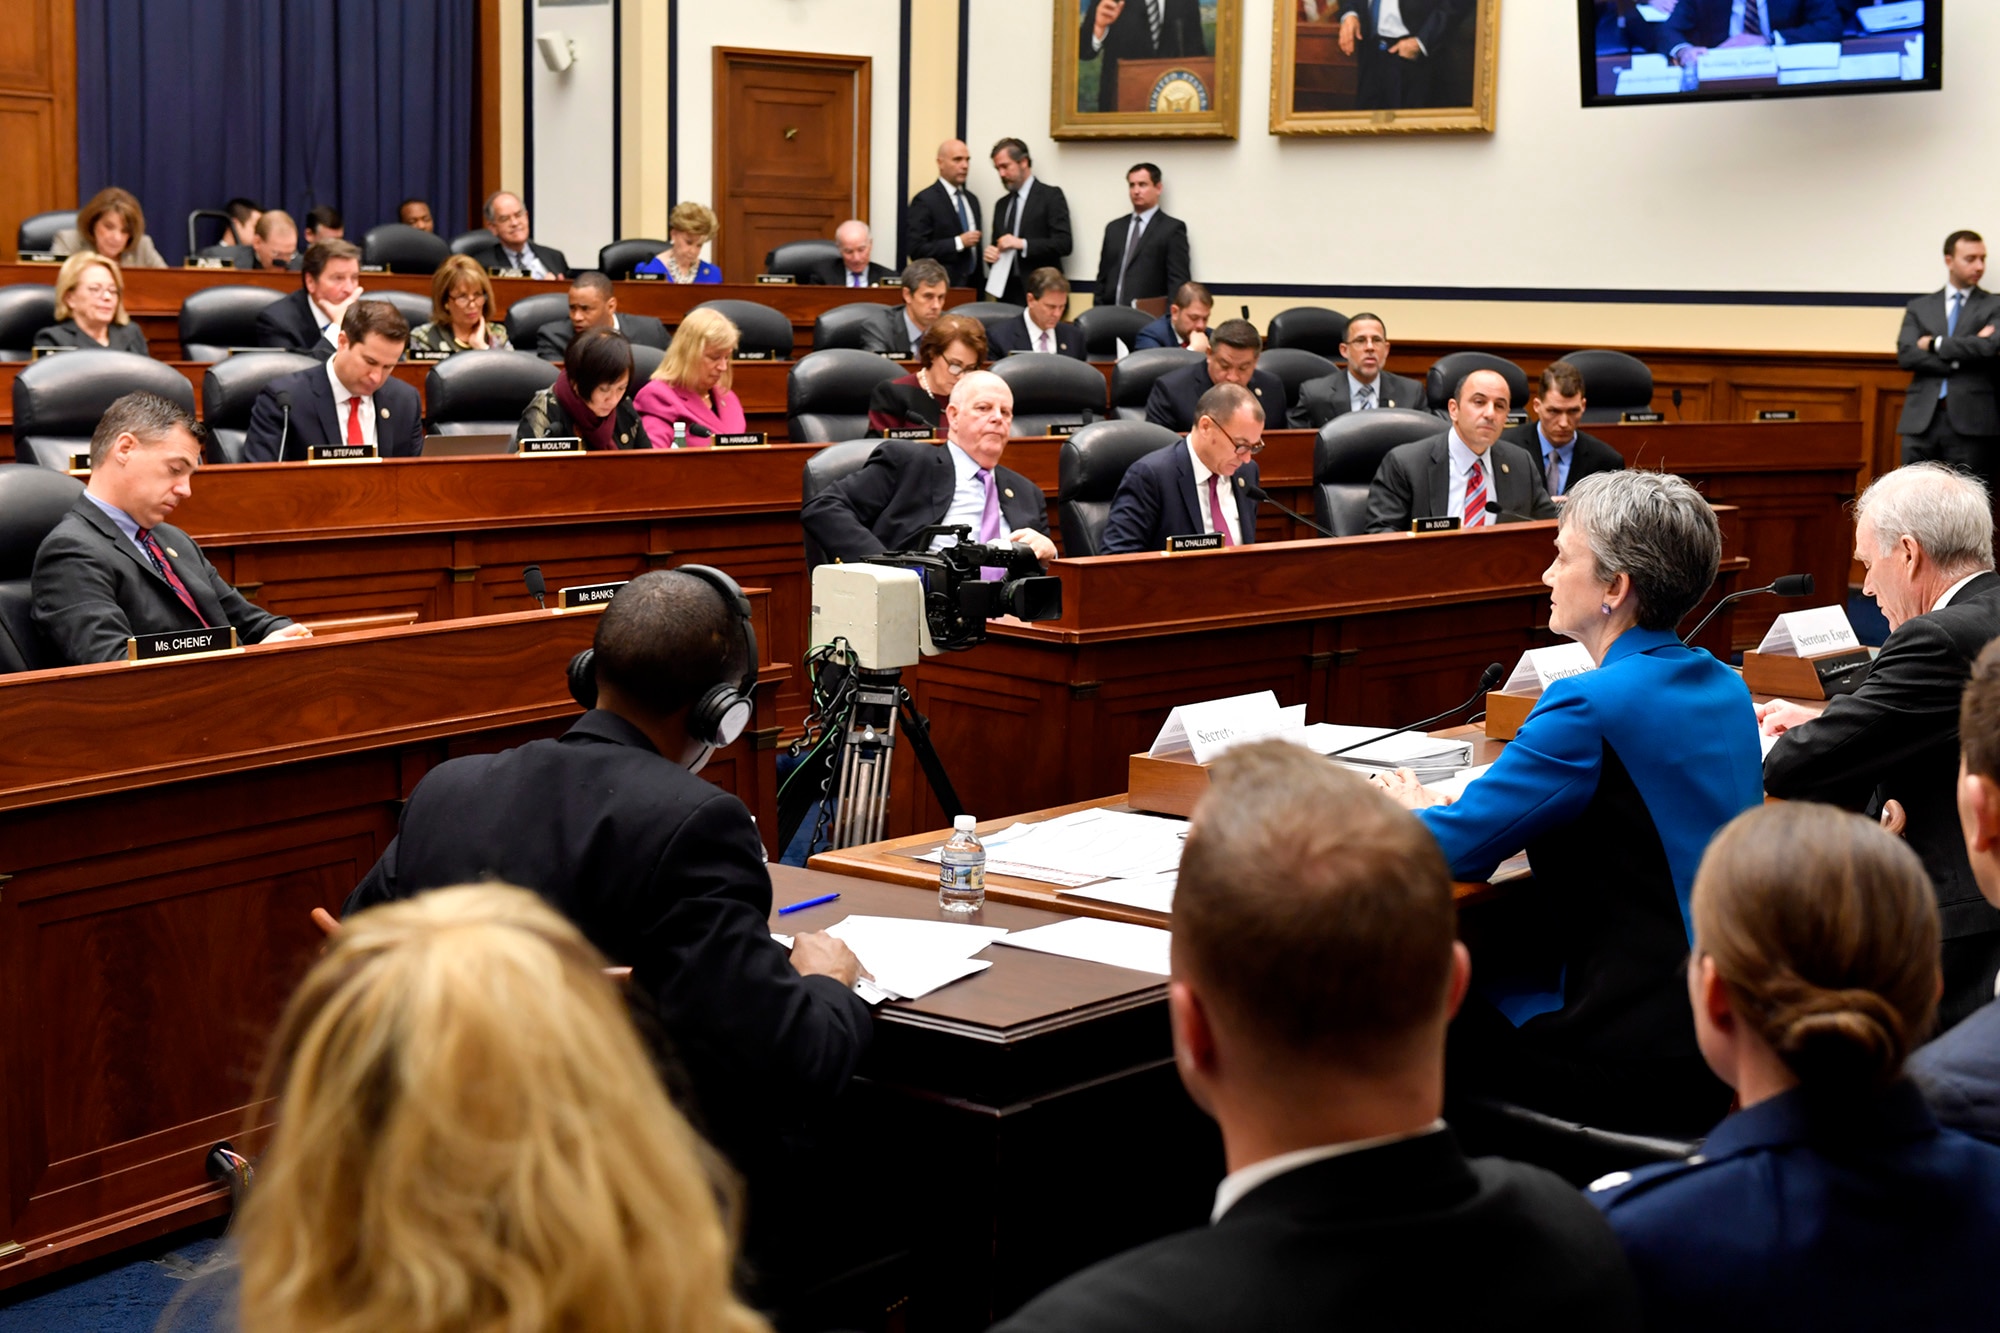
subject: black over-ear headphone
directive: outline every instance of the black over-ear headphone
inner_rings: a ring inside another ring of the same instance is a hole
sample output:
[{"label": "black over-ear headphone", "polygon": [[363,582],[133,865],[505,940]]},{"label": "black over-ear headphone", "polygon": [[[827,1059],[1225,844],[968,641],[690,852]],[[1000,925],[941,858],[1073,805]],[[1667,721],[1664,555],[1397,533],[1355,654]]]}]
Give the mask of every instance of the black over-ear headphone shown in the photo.
[{"label": "black over-ear headphone", "polygon": [[[735,581],[721,570],[702,565],[683,565],[669,572],[693,576],[717,591],[739,627],[745,655],[744,673],[738,682],[720,681],[705,690],[690,708],[687,728],[692,738],[718,749],[733,743],[744,731],[753,713],[752,695],[758,676],[758,650],[749,601]],[[594,649],[586,649],[573,657],[568,668],[568,687],[573,698],[585,709],[596,707],[597,687],[594,672]]]}]

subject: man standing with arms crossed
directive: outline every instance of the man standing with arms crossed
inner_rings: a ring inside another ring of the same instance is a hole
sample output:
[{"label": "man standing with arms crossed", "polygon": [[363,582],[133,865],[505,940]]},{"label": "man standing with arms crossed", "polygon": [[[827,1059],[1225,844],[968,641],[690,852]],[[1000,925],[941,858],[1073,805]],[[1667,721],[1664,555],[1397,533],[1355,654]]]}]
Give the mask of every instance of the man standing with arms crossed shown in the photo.
[{"label": "man standing with arms crossed", "polygon": [[2000,449],[2000,411],[1995,398],[1996,321],[2000,319],[2000,298],[1978,286],[1986,269],[1987,249],[1979,233],[1961,229],[1948,236],[1943,249],[1948,281],[1943,289],[1909,302],[1897,342],[1897,363],[1913,375],[1898,427],[1902,440],[1902,463],[1937,461],[1968,471],[1982,479],[1991,495],[2000,476],[1995,456]]}]

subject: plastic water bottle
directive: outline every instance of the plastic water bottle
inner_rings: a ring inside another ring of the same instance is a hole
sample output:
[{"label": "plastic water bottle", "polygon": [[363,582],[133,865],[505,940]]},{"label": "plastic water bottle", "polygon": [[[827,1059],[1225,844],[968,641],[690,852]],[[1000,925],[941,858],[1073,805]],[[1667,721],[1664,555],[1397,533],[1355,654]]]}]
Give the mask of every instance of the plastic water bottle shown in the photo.
[{"label": "plastic water bottle", "polygon": [[940,853],[939,900],[941,909],[947,912],[966,913],[977,911],[983,907],[985,894],[984,879],[987,855],[975,831],[976,821],[972,815],[959,815],[954,820],[954,835]]},{"label": "plastic water bottle", "polygon": [[673,431],[671,447],[675,449],[682,449],[687,447],[687,428],[685,422],[676,420],[673,424]]}]

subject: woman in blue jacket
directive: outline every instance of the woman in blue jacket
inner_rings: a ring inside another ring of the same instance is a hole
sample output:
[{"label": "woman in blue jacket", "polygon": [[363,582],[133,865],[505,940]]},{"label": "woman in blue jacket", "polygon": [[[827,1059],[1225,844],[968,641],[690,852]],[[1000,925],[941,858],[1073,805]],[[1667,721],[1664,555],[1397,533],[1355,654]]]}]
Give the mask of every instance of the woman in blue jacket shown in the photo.
[{"label": "woman in blue jacket", "polygon": [[1395,797],[1419,811],[1460,879],[1485,879],[1504,860],[1525,848],[1535,882],[1510,895],[1500,927],[1484,939],[1469,931],[1477,994],[1454,1023],[1448,1060],[1453,1096],[1488,1095],[1600,1127],[1655,1134],[1700,1134],[1726,1111],[1729,1094],[1706,1069],[1694,1044],[1682,970],[1691,937],[1688,903],[1701,854],[1722,824],[1761,800],[1761,752],[1751,698],[1739,676],[1708,653],[1682,645],[1674,628],[1708,591],[1720,566],[1720,530],[1712,508],[1692,486],[1676,476],[1631,470],[1588,476],[1572,489],[1559,523],[1555,559],[1542,578],[1552,590],[1549,628],[1587,648],[1598,668],[1550,685],[1493,767],[1452,804],[1440,804],[1406,772],[1381,779]]}]

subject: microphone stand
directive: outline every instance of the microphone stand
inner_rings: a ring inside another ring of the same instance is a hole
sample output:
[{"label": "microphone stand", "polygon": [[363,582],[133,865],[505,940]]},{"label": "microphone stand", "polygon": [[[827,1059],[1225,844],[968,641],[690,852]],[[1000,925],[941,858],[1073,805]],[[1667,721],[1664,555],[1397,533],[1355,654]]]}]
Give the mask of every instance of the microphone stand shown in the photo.
[{"label": "microphone stand", "polygon": [[1714,618],[1726,607],[1736,601],[1751,596],[1767,593],[1779,593],[1780,585],[1792,580],[1802,580],[1803,585],[1779,594],[1786,596],[1810,596],[1814,591],[1811,575],[1787,575],[1762,587],[1738,591],[1723,598],[1698,622],[1693,631],[1682,637],[1683,644],[1691,644]]},{"label": "microphone stand", "polygon": [[1477,703],[1481,697],[1499,684],[1506,672],[1500,663],[1492,663],[1483,673],[1479,687],[1466,701],[1431,718],[1354,743],[1331,752],[1324,757],[1333,758],[1401,734],[1420,731],[1438,722],[1462,712]]},{"label": "microphone stand", "polygon": [[1333,538],[1337,535],[1284,505],[1272,497],[1260,487],[1245,485],[1244,492],[1256,502],[1268,503],[1296,521],[1328,538]]}]

